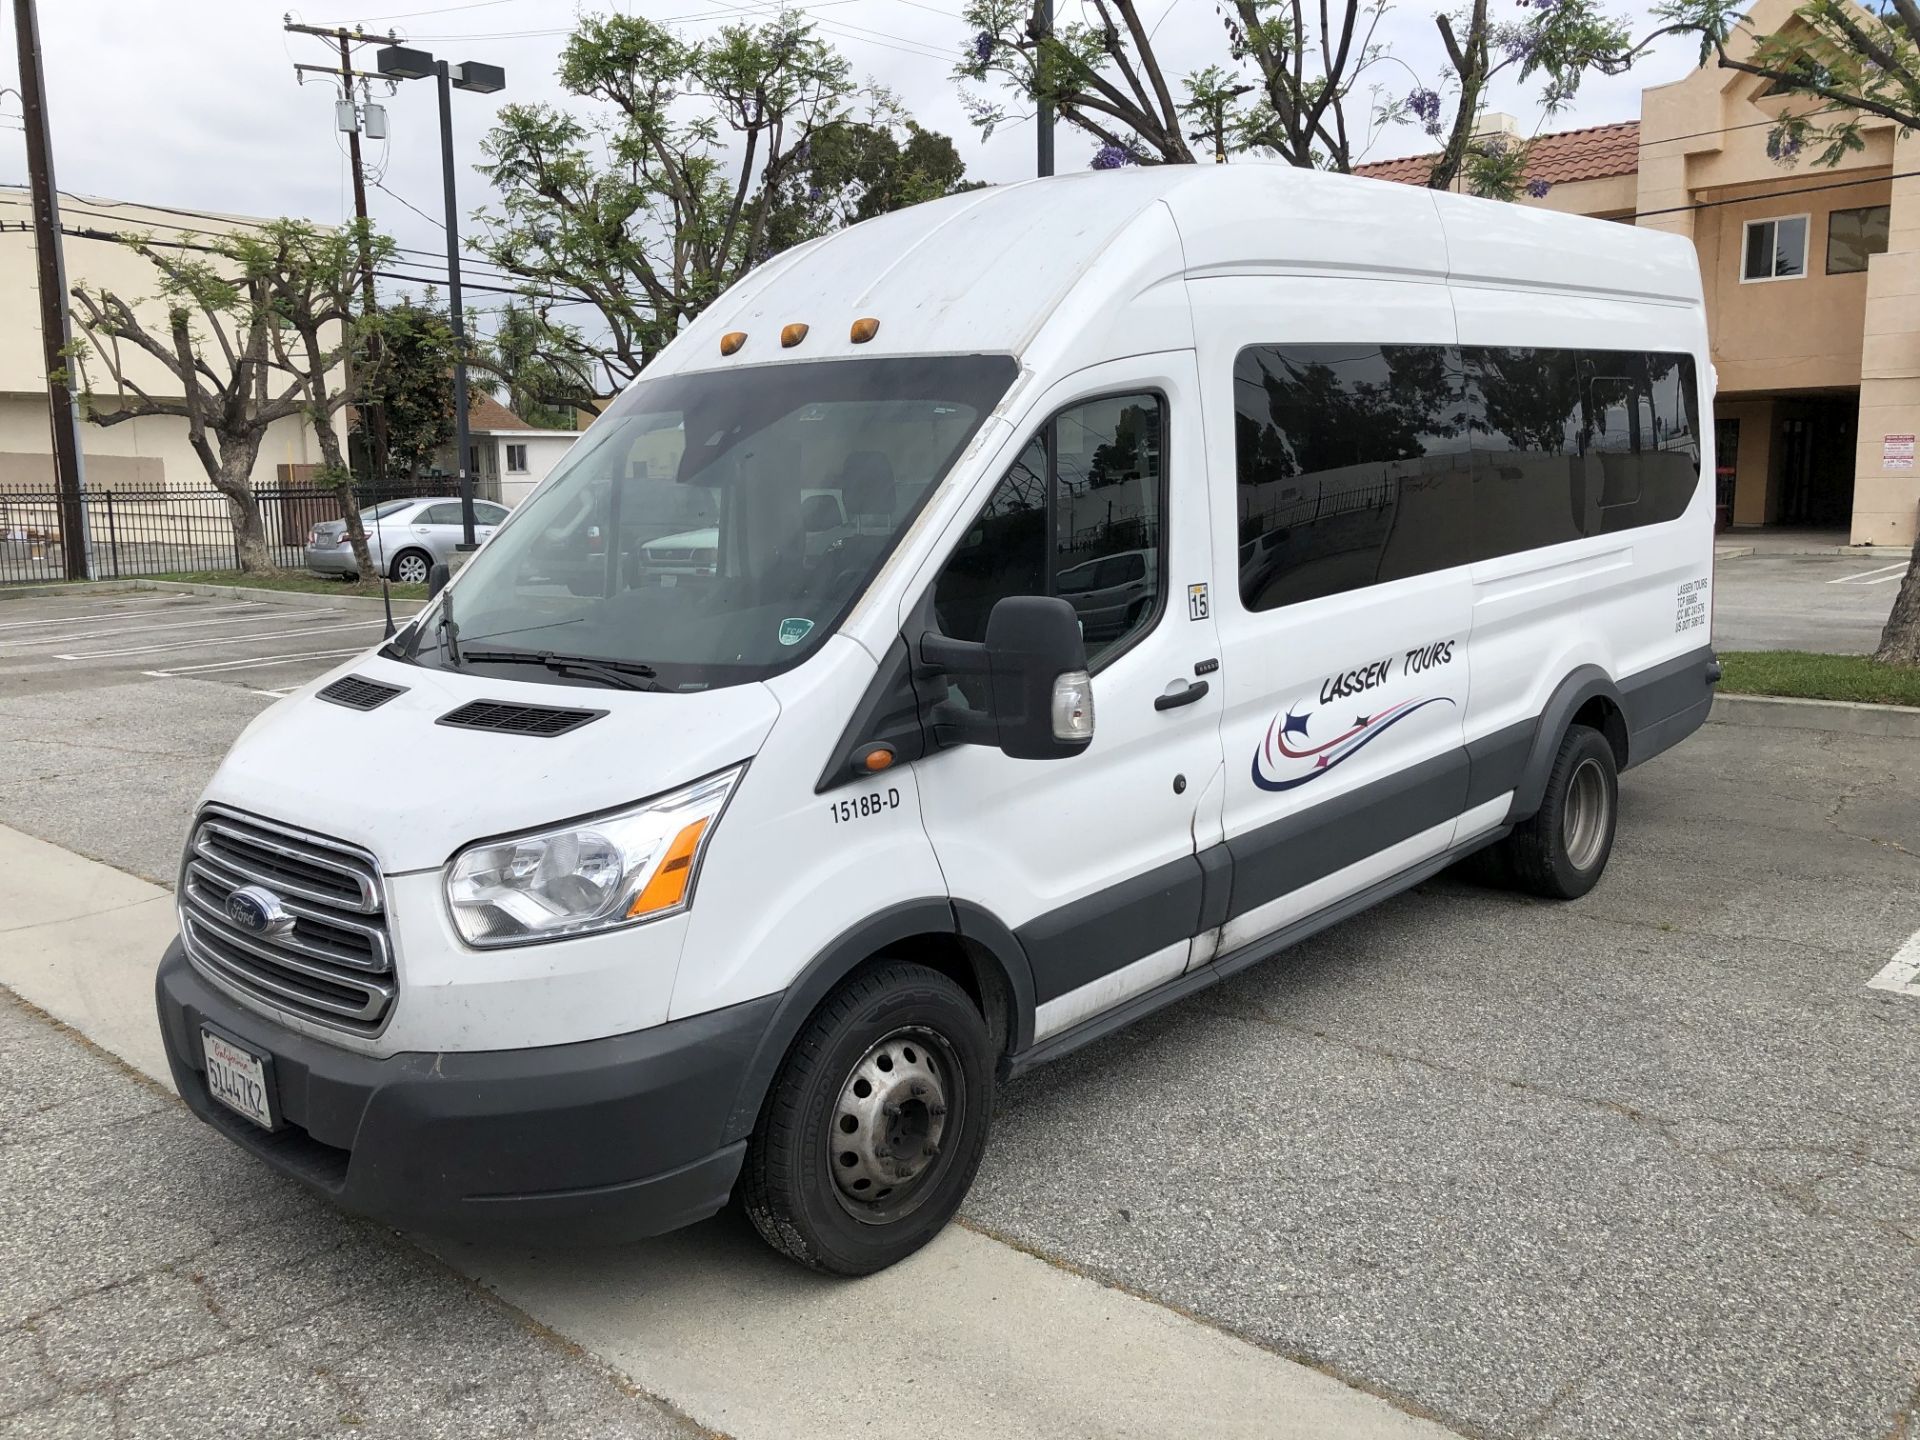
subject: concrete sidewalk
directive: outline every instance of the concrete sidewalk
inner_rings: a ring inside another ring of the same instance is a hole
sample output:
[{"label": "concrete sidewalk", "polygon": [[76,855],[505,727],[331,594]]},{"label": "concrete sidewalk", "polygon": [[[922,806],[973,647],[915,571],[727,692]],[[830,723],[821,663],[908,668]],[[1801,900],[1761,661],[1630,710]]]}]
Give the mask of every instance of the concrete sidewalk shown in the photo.
[{"label": "concrete sidewalk", "polygon": [[[419,1397],[423,1412],[393,1434],[671,1434],[691,1420],[742,1440],[830,1440],[903,1424],[944,1437],[1226,1437],[1439,1440],[1453,1432],[1179,1312],[1068,1271],[976,1231],[956,1226],[910,1262],[860,1282],[825,1281],[774,1256],[732,1215],[657,1242],[573,1255],[438,1246],[442,1258],[516,1307],[502,1313],[401,1242],[316,1204],[166,1101],[136,1100],[118,1111],[129,1145],[70,1144],[59,1165],[88,1172],[91,1224],[76,1228],[36,1209],[25,1213],[42,1287],[61,1303],[60,1274],[91,1275],[120,1207],[141,1224],[158,1174],[218,1169],[219,1217],[280,1286],[307,1261],[274,1253],[320,1229],[382,1281],[354,1291],[355,1331],[385,1338],[344,1358],[359,1387],[335,1393],[324,1354],[294,1384],[275,1370],[287,1342],[253,1333],[202,1336],[201,1356],[245,1352],[248,1365],[219,1371],[253,1433],[316,1432],[370,1433],[366,1409]],[[166,1071],[151,1013],[152,966],[174,929],[171,895],[162,888],[0,826],[0,984],[162,1084]],[[184,1220],[157,1267],[118,1269],[102,1283],[117,1297],[91,1342],[109,1353],[162,1343],[183,1324],[168,1309],[194,1297],[177,1277],[207,1236]],[[41,1408],[72,1403],[71,1434],[95,1433],[96,1401],[125,1391],[66,1386],[45,1366],[0,1354],[0,1416],[24,1399]],[[39,1294],[0,1317],[0,1344],[34,1352],[34,1318],[60,1308]],[[133,1078],[102,1071],[66,1103],[112,1108],[145,1091]],[[224,1434],[223,1412],[203,1394],[160,1388],[186,1406],[166,1418]],[[71,1043],[20,1011],[21,1044],[68,1055]],[[48,1140],[7,1135],[9,1156],[61,1141],[58,1126]],[[450,1377],[468,1377],[482,1424],[473,1424]],[[126,1149],[143,1157],[140,1179],[111,1174]],[[512,1405],[487,1388],[496,1372],[517,1379]],[[547,1330],[583,1348],[591,1362],[563,1345],[531,1343]],[[556,1417],[550,1396],[578,1393],[579,1407]],[[635,1389],[610,1388],[597,1360],[621,1372]],[[408,1327],[431,1327],[420,1351],[407,1347]],[[377,1350],[396,1372],[365,1374]],[[245,1276],[230,1279],[232,1295],[247,1297]],[[272,1362],[246,1348],[277,1345]],[[502,1327],[501,1313],[533,1322]],[[9,1191],[28,1182],[9,1169]]]}]

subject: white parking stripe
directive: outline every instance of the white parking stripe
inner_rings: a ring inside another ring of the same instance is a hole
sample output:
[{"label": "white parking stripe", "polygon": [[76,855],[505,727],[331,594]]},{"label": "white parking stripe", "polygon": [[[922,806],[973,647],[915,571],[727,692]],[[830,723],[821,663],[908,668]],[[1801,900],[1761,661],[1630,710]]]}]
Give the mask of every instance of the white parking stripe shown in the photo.
[{"label": "white parking stripe", "polygon": [[[102,629],[97,628],[50,636],[17,636],[0,639],[0,644],[15,646],[42,645],[100,638],[114,635],[244,624],[268,617],[248,613],[227,615],[223,618],[126,626]],[[258,601],[231,608],[250,612],[267,608]],[[322,610],[311,613],[319,616],[340,614],[339,610]]]},{"label": "white parking stripe", "polygon": [[[1831,584],[1887,583],[1885,581],[1871,579],[1870,577],[1886,575],[1890,572],[1903,572],[1908,568],[1910,561],[1902,560],[1891,565],[1877,568],[1869,571],[1846,575],[1825,582]],[[1896,574],[1888,578],[1899,578]]]},{"label": "white parking stripe", "polygon": [[1890,963],[1866,983],[1868,987],[1920,998],[1920,932],[1916,932],[1896,953]]},{"label": "white parking stripe", "polygon": [[148,670],[140,673],[153,678],[174,678],[200,674],[265,668],[302,660],[338,658],[361,654],[366,647],[349,648],[264,657],[213,662],[158,670]]},{"label": "white parking stripe", "polygon": [[[123,615],[144,613],[134,609],[136,605],[171,604],[194,598],[188,594],[127,603],[92,612],[92,614],[117,617]],[[0,625],[0,631],[14,630],[47,625],[68,625],[80,623],[89,616],[83,614],[40,618],[32,620],[8,622]]]},{"label": "white parking stripe", "polygon": [[315,634],[358,629],[382,628],[384,620],[375,619],[366,621],[312,626],[237,635],[206,636],[151,645],[56,654],[53,658],[65,661],[99,658],[114,658],[272,640]]}]

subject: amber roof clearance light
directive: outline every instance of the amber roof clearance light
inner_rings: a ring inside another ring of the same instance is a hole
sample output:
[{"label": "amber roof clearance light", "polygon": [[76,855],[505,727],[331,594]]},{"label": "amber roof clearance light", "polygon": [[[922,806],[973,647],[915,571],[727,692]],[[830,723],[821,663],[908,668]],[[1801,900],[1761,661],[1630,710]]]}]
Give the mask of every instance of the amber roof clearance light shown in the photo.
[{"label": "amber roof clearance light", "polygon": [[863,344],[872,340],[878,332],[879,324],[878,318],[864,317],[855,320],[851,327],[850,337],[853,344]]},{"label": "amber roof clearance light", "polygon": [[746,332],[736,332],[727,332],[722,337],[720,343],[720,349],[723,356],[730,356],[740,350],[747,338]]},{"label": "amber roof clearance light", "polygon": [[781,343],[784,348],[792,348],[798,346],[805,338],[808,333],[809,328],[806,324],[797,322],[786,325],[781,332]]}]

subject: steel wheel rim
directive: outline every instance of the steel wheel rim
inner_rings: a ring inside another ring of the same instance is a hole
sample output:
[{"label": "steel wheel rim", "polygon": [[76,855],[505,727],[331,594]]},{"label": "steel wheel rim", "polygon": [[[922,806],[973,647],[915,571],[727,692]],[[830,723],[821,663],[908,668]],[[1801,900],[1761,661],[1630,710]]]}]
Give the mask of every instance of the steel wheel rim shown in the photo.
[{"label": "steel wheel rim", "polygon": [[869,1046],[842,1081],[827,1119],[826,1161],[836,1199],[847,1212],[862,1223],[880,1225],[899,1220],[923,1204],[949,1159],[945,1140],[958,1132],[965,1115],[957,1056],[944,1037],[924,1027],[912,1026],[894,1030]]},{"label": "steel wheel rim", "polygon": [[416,556],[404,556],[396,564],[398,583],[416,584],[425,582],[429,568],[428,563]]},{"label": "steel wheel rim", "polygon": [[1587,757],[1576,769],[1569,783],[1562,818],[1563,844],[1571,864],[1579,871],[1590,870],[1597,860],[1605,839],[1610,804],[1605,775],[1599,761]]}]

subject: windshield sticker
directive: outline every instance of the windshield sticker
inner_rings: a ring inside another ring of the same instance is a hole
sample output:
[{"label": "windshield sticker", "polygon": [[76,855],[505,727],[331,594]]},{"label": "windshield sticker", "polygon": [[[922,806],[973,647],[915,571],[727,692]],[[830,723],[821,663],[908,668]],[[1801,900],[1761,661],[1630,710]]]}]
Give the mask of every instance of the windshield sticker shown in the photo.
[{"label": "windshield sticker", "polygon": [[791,646],[800,643],[814,627],[814,622],[810,619],[794,617],[783,619],[780,623],[778,631],[778,641],[783,646]]}]

